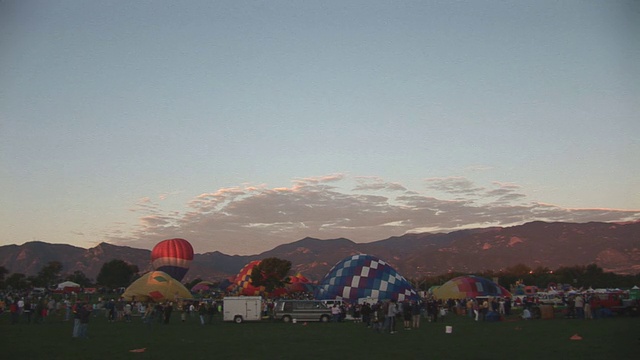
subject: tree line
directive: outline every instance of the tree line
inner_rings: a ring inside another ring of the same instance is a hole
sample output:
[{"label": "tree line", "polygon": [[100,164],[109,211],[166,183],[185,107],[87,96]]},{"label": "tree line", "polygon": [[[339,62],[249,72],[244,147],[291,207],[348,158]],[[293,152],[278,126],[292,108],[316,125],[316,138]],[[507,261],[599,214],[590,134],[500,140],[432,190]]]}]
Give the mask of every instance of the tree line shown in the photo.
[{"label": "tree line", "polygon": [[[546,267],[531,268],[523,264],[518,264],[499,271],[489,270],[473,273],[475,275],[489,279],[497,279],[498,284],[508,289],[516,283],[535,286],[543,290],[551,284],[567,284],[575,288],[630,288],[636,285],[640,286],[640,273],[633,275],[623,275],[605,271],[595,264],[563,267],[553,270]],[[63,265],[58,261],[51,261],[41,268],[35,276],[27,276],[21,273],[12,273],[4,267],[0,265],[0,289],[27,289],[35,287],[49,287],[54,286],[63,281],[72,281],[83,287],[99,286],[113,289],[121,287],[126,287],[140,276],[138,267],[121,260],[115,259],[103,264],[95,282],[87,277],[82,271],[76,270],[72,273],[63,273]],[[291,261],[274,258],[266,258],[254,270],[251,277],[254,286],[265,286],[268,291],[286,284],[288,280],[287,276],[291,268]],[[438,286],[458,276],[469,275],[469,273],[449,272],[439,275],[408,279],[415,288],[425,291],[434,286]],[[188,289],[202,280],[198,278],[191,281],[186,285]]]},{"label": "tree line", "polygon": [[[627,289],[636,285],[640,286],[640,273],[633,275],[626,275],[607,272],[595,264],[560,267],[554,270],[544,267],[531,268],[523,264],[518,264],[499,271],[489,270],[473,273],[475,275],[492,280],[497,279],[498,284],[508,289],[517,283],[538,287],[540,289],[545,289],[552,284],[558,285],[563,284],[569,285],[575,288],[616,288]],[[434,286],[439,286],[456,277],[471,274],[456,272],[451,272],[444,274],[410,279],[411,283],[418,289],[425,291]]]},{"label": "tree line", "polygon": [[[21,273],[11,273],[4,267],[0,265],[0,289],[15,289],[20,290],[38,287],[50,288],[64,281],[71,281],[85,288],[96,286],[112,289],[126,287],[141,276],[136,265],[129,264],[122,260],[115,259],[103,264],[95,282],[87,277],[82,271],[77,270],[72,273],[63,274],[63,265],[58,261],[50,261],[34,276],[27,276]],[[266,258],[253,268],[251,279],[255,286],[265,286],[267,291],[271,291],[288,283],[288,274],[292,265],[290,261],[276,258]],[[186,288],[190,288],[202,280],[198,278],[186,284]]]},{"label": "tree line", "polygon": [[11,273],[5,266],[0,266],[0,289],[11,289],[20,290],[38,287],[49,288],[65,281],[70,281],[78,284],[82,287],[103,286],[103,287],[112,288],[126,287],[139,276],[139,268],[135,265],[129,264],[122,260],[114,260],[104,263],[95,281],[89,278],[81,270],[76,270],[72,273],[63,273],[63,266],[61,262],[57,261],[50,261],[40,269],[36,275],[28,276],[22,273]]}]

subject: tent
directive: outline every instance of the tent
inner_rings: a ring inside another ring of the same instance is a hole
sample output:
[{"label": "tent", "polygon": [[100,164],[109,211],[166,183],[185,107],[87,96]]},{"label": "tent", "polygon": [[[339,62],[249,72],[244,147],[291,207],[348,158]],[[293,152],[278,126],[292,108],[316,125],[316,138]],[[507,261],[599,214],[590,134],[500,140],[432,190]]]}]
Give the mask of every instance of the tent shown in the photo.
[{"label": "tent", "polygon": [[419,296],[410,283],[386,262],[373,256],[364,254],[359,254],[348,257],[337,263],[321,281],[313,295],[318,299],[323,300],[339,298],[355,302],[359,299],[366,298],[377,300],[384,300],[391,299],[399,301],[412,300],[418,300]]},{"label": "tent", "polygon": [[511,293],[503,287],[490,280],[480,277],[472,275],[467,276],[461,276],[450,280],[433,291],[433,295],[437,298],[442,300],[453,299],[476,298],[477,297],[511,297]]},{"label": "tent", "polygon": [[126,301],[130,301],[134,300],[159,302],[166,301],[175,301],[179,298],[192,298],[191,294],[178,280],[174,279],[166,273],[159,271],[152,271],[135,280],[125,291],[123,296]]},{"label": "tent", "polygon": [[58,291],[59,290],[63,290],[64,288],[71,287],[80,287],[80,284],[78,284],[74,282],[68,281],[66,281],[61,283],[60,282],[57,286]]}]

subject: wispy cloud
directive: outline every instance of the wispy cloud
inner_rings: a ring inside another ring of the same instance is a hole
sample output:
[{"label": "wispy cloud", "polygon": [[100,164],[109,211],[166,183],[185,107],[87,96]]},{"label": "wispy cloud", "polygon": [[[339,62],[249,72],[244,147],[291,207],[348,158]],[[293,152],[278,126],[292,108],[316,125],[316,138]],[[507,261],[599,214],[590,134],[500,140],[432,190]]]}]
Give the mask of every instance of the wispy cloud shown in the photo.
[{"label": "wispy cloud", "polygon": [[[290,242],[309,236],[323,239],[345,237],[358,242],[372,241],[409,232],[435,231],[442,232],[474,227],[515,225],[534,220],[579,222],[594,221],[628,221],[640,218],[640,210],[592,209],[569,209],[528,199],[525,189],[514,183],[495,182],[481,187],[465,177],[431,178],[425,181],[425,189],[408,190],[404,185],[375,177],[349,177],[341,173],[326,176],[294,179],[289,187],[272,188],[268,186],[246,184],[236,187],[224,188],[197,196],[188,202],[184,211],[165,210],[148,198],[143,198],[131,209],[139,215],[138,226],[127,231],[116,230],[108,235],[109,241],[150,248],[160,240],[173,237],[182,237],[191,241],[198,253],[217,250],[231,254],[255,254],[285,242]],[[454,199],[432,196],[432,191],[451,195]]]}]

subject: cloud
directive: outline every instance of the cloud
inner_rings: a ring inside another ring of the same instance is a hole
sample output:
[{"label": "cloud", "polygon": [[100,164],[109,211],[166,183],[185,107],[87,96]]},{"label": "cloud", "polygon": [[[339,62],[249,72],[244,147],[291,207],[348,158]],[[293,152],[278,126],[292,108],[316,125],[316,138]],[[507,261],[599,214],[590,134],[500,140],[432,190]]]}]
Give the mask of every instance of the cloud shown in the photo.
[{"label": "cloud", "polygon": [[281,244],[291,242],[308,236],[324,239],[345,237],[358,242],[379,240],[409,232],[447,232],[465,228],[516,225],[535,220],[579,222],[596,221],[628,221],[640,218],[640,210],[592,209],[570,209],[555,205],[526,200],[528,196],[521,186],[512,183],[494,182],[486,186],[479,186],[469,179],[463,177],[431,178],[426,180],[427,190],[436,190],[444,194],[453,194],[455,199],[443,199],[424,192],[409,190],[403,185],[375,177],[349,177],[341,173],[325,176],[293,179],[289,187],[274,187],[246,184],[203,193],[190,200],[182,211],[174,209],[165,210],[148,198],[141,198],[131,210],[138,216],[138,225],[125,231],[120,227],[106,234],[108,241],[149,248],[165,238],[180,237],[188,239],[199,253],[218,250],[228,254],[256,254]]},{"label": "cloud", "polygon": [[392,182],[386,182],[382,179],[377,177],[357,177],[356,181],[358,185],[354,187],[353,191],[374,191],[378,190],[397,191],[408,191],[405,187],[398,183]]},{"label": "cloud", "polygon": [[427,184],[427,188],[445,193],[460,195],[479,195],[485,188],[475,186],[474,183],[464,177],[458,176],[456,177],[434,178],[424,179]]}]

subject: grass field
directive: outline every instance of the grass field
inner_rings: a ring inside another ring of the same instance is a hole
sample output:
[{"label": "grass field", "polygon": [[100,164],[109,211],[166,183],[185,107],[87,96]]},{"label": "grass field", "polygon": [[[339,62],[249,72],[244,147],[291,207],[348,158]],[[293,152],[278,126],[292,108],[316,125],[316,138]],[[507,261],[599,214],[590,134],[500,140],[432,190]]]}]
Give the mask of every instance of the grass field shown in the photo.
[{"label": "grass field", "polygon": [[[268,321],[238,324],[221,322],[218,317],[213,324],[200,325],[195,316],[182,323],[176,313],[168,325],[161,324],[145,325],[138,316],[130,323],[121,322],[109,323],[101,313],[96,317],[92,317],[89,326],[89,339],[75,339],[71,337],[73,323],[54,317],[41,324],[27,324],[23,321],[12,326],[6,313],[0,317],[1,359],[169,359],[177,360],[198,359],[411,359],[544,359],[640,359],[640,318],[625,317],[593,320],[560,319],[523,321],[517,320],[490,323],[476,322],[464,316],[449,315],[436,324],[423,321],[420,328],[407,331],[399,327],[397,334],[377,333],[358,322],[289,324]],[[584,340],[569,340],[573,334],[579,334]],[[449,335],[444,331],[446,325],[454,327]],[[144,352],[129,352],[144,348]]]}]

